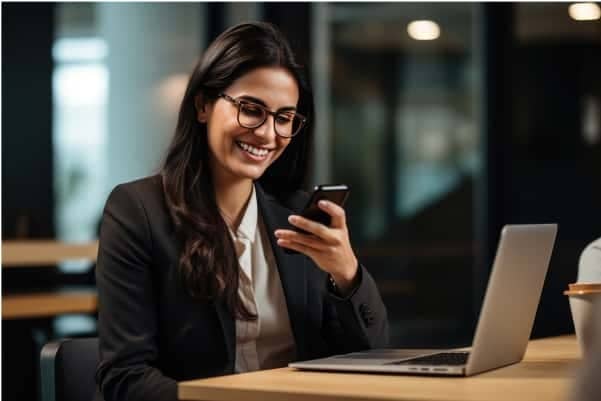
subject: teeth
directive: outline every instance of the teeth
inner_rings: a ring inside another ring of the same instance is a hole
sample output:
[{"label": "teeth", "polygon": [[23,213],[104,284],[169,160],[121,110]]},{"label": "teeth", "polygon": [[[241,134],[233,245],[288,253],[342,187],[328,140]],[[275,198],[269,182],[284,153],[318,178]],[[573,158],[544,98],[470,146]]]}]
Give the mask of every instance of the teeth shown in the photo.
[{"label": "teeth", "polygon": [[236,142],[242,149],[256,156],[262,157],[265,156],[268,152],[268,150],[264,149],[260,149],[252,146],[248,144],[241,142]]}]

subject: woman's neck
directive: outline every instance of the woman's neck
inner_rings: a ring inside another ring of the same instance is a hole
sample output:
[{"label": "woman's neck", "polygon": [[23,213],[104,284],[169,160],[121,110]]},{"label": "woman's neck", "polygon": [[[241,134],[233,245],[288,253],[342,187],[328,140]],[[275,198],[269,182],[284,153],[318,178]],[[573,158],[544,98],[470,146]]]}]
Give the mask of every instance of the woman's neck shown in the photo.
[{"label": "woman's neck", "polygon": [[252,191],[253,181],[250,179],[245,179],[225,182],[223,180],[215,180],[214,185],[216,201],[218,207],[229,227],[235,232],[240,224],[244,212]]}]

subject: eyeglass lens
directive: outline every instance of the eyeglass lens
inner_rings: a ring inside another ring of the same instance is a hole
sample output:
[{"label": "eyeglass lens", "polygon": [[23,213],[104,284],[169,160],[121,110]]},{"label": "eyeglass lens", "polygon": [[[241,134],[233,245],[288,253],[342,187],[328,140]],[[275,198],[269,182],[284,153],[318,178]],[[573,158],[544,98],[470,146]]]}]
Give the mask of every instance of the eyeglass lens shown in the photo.
[{"label": "eyeglass lens", "polygon": [[[267,118],[267,111],[260,106],[248,103],[240,103],[239,122],[243,127],[250,128],[255,128],[263,124]],[[293,112],[279,112],[274,117],[275,130],[278,135],[288,137],[294,136],[300,129],[302,125],[302,119]]]}]

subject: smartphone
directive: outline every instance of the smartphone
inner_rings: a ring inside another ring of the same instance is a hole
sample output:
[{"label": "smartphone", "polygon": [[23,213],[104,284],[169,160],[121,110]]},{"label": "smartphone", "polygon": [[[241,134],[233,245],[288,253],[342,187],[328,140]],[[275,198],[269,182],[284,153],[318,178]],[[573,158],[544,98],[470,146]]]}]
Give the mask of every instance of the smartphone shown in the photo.
[{"label": "smartphone", "polygon": [[318,222],[327,226],[331,225],[331,217],[317,206],[320,200],[327,200],[343,207],[349,195],[350,191],[349,186],[342,184],[339,185],[321,185],[315,186],[310,198],[304,208],[299,214],[300,215],[308,219]]},{"label": "smartphone", "polygon": [[[311,220],[318,222],[327,226],[331,225],[331,217],[317,206],[320,200],[328,200],[342,207],[343,207],[348,197],[350,190],[348,186],[343,184],[338,185],[321,185],[315,186],[313,192],[308,201],[302,210],[299,215]],[[298,254],[298,252],[288,248],[284,248],[284,252],[291,254]],[[288,227],[298,232],[305,233],[305,231],[293,226]]]}]

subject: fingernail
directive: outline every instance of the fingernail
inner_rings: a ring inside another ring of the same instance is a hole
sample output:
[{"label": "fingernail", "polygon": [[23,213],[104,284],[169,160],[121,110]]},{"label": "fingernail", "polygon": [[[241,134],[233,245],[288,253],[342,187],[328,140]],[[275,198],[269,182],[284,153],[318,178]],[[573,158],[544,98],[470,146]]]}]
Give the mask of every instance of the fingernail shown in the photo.
[{"label": "fingernail", "polygon": [[292,215],[288,217],[288,221],[291,223],[295,222],[297,219],[297,217],[293,215]]},{"label": "fingernail", "polygon": [[319,203],[320,206],[326,207],[328,204],[329,203],[325,200],[320,200]]}]

